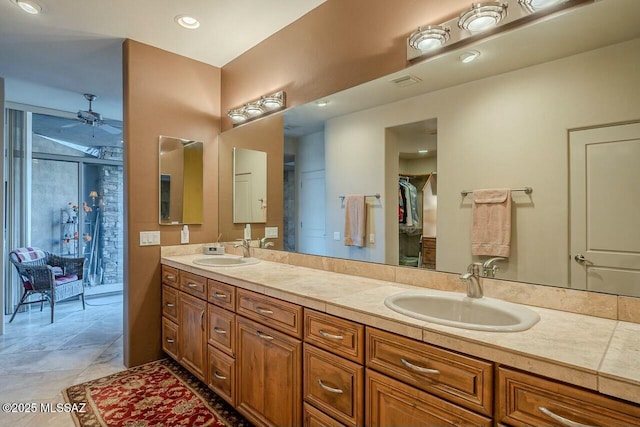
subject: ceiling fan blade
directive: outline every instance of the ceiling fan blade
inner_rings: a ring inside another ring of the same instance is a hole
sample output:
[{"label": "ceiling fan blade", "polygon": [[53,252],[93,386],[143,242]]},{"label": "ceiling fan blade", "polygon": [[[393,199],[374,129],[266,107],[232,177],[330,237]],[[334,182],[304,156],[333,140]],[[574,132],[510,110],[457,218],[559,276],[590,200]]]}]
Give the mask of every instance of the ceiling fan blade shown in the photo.
[{"label": "ceiling fan blade", "polygon": [[122,133],[122,129],[106,124],[103,125],[99,127],[109,133],[114,135]]}]

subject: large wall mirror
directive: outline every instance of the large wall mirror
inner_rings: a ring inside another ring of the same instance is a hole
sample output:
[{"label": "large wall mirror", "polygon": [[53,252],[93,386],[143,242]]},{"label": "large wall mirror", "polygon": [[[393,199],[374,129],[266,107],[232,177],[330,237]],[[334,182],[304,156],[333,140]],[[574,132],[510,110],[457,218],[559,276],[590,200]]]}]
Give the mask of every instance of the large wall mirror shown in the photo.
[{"label": "large wall mirror", "polygon": [[233,152],[233,223],[265,223],[267,218],[267,153],[262,151],[234,147]]},{"label": "large wall mirror", "polygon": [[165,136],[159,136],[159,169],[160,173],[159,180],[159,221],[161,225],[182,224],[201,224],[203,220],[203,142]]},{"label": "large wall mirror", "polygon": [[[578,185],[569,174],[578,167],[570,148],[580,144],[580,129],[640,121],[640,99],[629,92],[640,85],[640,28],[634,18],[640,15],[640,2],[629,0],[604,0],[577,7],[565,13],[479,42],[414,65],[402,71],[285,112],[284,117],[284,195],[285,201],[283,246],[284,250],[395,265],[415,266],[453,273],[465,272],[468,264],[488,258],[471,255],[471,231],[473,196],[460,193],[485,188],[533,189],[533,193],[512,192],[511,253],[507,260],[500,263],[496,278],[628,295],[640,295],[640,226],[614,210],[615,206],[640,206],[640,192],[630,187],[640,181],[637,170],[622,163],[625,154],[601,157],[604,171],[623,170],[628,190],[617,191],[596,213],[602,226],[624,223],[621,235],[625,237],[623,266],[612,276],[574,258],[580,253],[573,245],[579,233],[585,234],[575,215],[591,215],[574,207],[605,203],[595,199],[575,201]],[[340,196],[349,194],[381,195],[367,198],[366,244],[362,247],[344,246],[344,205]],[[417,227],[399,221],[399,184],[403,179],[417,189]],[[471,48],[481,55],[472,63],[461,63],[460,55]],[[638,136],[620,152],[638,153]],[[588,195],[613,194],[604,183]],[[617,250],[608,246],[586,250],[613,253]],[[393,84],[396,80],[415,82],[409,85]],[[625,278],[617,274],[625,270],[632,272]],[[436,265],[423,255],[434,256]]]}]

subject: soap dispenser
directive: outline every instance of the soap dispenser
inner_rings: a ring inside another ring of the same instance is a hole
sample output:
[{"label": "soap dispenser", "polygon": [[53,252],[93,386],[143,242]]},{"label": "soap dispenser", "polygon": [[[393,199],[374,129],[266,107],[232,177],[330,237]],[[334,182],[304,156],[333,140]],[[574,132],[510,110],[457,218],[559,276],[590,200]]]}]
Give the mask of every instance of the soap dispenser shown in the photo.
[{"label": "soap dispenser", "polygon": [[181,232],[181,244],[188,244],[189,242],[189,232],[188,225],[185,224]]}]

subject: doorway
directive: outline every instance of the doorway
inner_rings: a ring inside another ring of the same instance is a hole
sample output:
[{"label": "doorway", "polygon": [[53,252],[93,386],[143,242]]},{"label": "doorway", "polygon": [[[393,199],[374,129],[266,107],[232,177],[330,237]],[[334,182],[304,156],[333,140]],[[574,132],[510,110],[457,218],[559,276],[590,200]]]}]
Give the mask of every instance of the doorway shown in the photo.
[{"label": "doorway", "polygon": [[[31,246],[62,256],[86,258],[83,276],[86,296],[123,291],[123,180],[121,123],[109,122],[108,127],[85,125],[63,113],[49,112],[45,113],[7,109],[8,128],[5,187],[7,191],[5,210],[7,219],[6,252],[16,247]],[[12,313],[22,293],[14,270],[6,265],[4,314]]]}]

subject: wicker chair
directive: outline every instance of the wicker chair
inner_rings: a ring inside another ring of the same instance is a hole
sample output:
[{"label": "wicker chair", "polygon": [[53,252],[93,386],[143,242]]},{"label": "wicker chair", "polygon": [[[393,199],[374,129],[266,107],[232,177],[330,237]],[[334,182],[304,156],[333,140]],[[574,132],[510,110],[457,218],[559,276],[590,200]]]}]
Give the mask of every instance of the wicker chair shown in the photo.
[{"label": "wicker chair", "polygon": [[[85,307],[83,276],[85,258],[68,258],[55,255],[37,248],[29,247],[13,249],[9,255],[10,261],[16,268],[23,286],[23,294],[18,305],[14,311],[9,323],[12,322],[20,307],[26,304],[41,303],[41,312],[45,301],[50,302],[51,312],[51,323],[54,323],[54,307],[57,302],[80,295],[84,311]],[[36,301],[27,301],[30,295],[40,294],[41,299]]]}]

